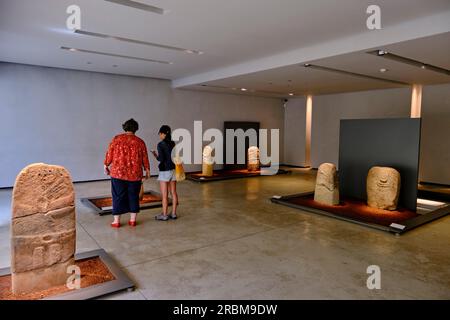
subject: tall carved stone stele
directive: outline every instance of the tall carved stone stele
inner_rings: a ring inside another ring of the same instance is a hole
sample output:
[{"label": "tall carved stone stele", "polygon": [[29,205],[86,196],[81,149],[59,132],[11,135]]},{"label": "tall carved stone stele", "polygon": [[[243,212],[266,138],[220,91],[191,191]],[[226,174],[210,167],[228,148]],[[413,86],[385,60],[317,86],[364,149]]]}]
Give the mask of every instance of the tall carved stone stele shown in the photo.
[{"label": "tall carved stone stele", "polygon": [[205,148],[203,150],[202,173],[202,175],[205,176],[213,176],[213,171],[214,161],[212,155],[213,150],[212,147],[208,146],[205,146]]},{"label": "tall carved stone stele", "polygon": [[12,291],[14,294],[27,293],[47,289],[54,286],[65,284],[68,277],[67,267],[74,264],[74,258],[76,239],[76,229],[73,185],[68,171],[63,167],[39,163],[30,165],[23,169],[16,179],[13,191],[11,233],[11,250]]},{"label": "tall carved stone stele", "polygon": [[370,207],[387,210],[396,210],[397,208],[401,184],[401,180],[400,173],[396,169],[387,167],[376,167],[378,166],[370,168],[366,181],[367,195],[367,202]]},{"label": "tall carved stone stele", "polygon": [[248,150],[248,158],[247,167],[248,171],[259,171],[260,167],[260,152],[257,146],[250,146]]},{"label": "tall carved stone stele", "polygon": [[339,205],[339,185],[336,167],[334,164],[328,163],[324,163],[319,166],[316,181],[314,196],[314,200],[317,202],[328,205]]}]

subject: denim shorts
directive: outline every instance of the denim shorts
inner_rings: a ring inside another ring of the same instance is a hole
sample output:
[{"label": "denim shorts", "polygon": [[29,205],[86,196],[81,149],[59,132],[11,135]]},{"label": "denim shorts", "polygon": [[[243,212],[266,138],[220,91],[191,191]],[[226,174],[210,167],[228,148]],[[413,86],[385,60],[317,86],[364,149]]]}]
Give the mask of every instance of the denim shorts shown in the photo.
[{"label": "denim shorts", "polygon": [[170,170],[166,171],[161,171],[160,170],[159,175],[157,180],[160,181],[166,182],[175,181],[175,175],[174,170]]}]

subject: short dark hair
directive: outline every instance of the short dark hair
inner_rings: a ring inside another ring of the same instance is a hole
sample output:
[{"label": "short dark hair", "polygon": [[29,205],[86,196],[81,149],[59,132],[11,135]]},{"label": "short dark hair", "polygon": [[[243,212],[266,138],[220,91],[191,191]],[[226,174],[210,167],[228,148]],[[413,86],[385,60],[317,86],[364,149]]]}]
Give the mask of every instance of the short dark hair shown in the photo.
[{"label": "short dark hair", "polygon": [[122,126],[123,130],[127,132],[131,132],[135,133],[139,129],[139,125],[138,122],[133,119],[128,119]]}]

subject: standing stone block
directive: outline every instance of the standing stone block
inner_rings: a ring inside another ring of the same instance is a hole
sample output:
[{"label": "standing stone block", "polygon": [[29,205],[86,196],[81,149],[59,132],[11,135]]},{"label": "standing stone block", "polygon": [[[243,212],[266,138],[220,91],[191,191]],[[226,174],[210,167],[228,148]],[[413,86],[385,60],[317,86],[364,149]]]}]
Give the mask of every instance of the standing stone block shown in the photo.
[{"label": "standing stone block", "polygon": [[328,205],[339,205],[339,185],[336,167],[334,164],[328,163],[324,163],[319,166],[316,181],[314,196],[314,200],[317,202]]},{"label": "standing stone block", "polygon": [[367,194],[367,201],[369,206],[372,207],[385,210],[396,210],[397,208],[400,191],[401,181],[400,173],[396,169],[387,167],[379,167],[375,166],[369,170],[366,182]]},{"label": "standing stone block", "polygon": [[213,149],[209,146],[206,146],[203,150],[203,154],[202,171],[202,175],[205,176],[213,176],[213,172],[214,160],[212,156]]},{"label": "standing stone block", "polygon": [[248,160],[247,167],[248,171],[259,171],[260,167],[260,152],[258,148],[259,147],[253,146],[248,149]]},{"label": "standing stone block", "polygon": [[74,260],[76,237],[76,228],[73,185],[68,171],[63,167],[39,163],[30,165],[23,169],[16,179],[13,191],[11,233],[11,251],[12,290],[14,294],[27,293],[39,290],[44,290],[58,285],[65,284],[68,277],[67,267],[74,264]]}]

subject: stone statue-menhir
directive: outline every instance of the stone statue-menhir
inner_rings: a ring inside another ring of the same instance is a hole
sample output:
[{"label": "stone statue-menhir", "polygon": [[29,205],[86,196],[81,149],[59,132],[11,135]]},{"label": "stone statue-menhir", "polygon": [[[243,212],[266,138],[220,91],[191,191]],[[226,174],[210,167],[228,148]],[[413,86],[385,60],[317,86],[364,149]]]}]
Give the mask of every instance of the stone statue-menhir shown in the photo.
[{"label": "stone statue-menhir", "polygon": [[12,290],[14,294],[27,293],[50,288],[54,286],[65,284],[68,277],[67,267],[74,264],[74,257],[76,241],[76,226],[74,200],[74,191],[71,179],[67,170],[63,167],[39,163],[30,165],[23,169],[16,179],[13,191],[11,233],[11,251]]}]

